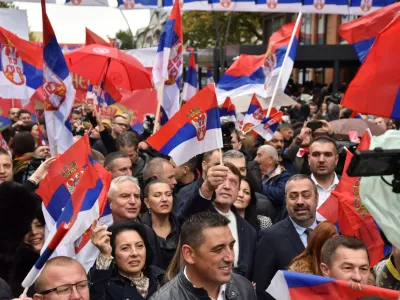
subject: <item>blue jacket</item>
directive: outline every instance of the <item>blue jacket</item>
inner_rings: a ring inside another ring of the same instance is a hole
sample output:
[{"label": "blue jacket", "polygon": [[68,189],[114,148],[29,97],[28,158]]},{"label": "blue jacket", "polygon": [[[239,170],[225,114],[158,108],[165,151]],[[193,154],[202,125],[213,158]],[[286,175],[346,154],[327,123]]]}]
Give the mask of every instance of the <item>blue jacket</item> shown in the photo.
[{"label": "blue jacket", "polygon": [[[231,210],[236,214],[239,248],[239,252],[238,267],[233,271],[247,278],[250,278],[252,270],[252,261],[256,245],[257,235],[256,231],[247,221],[237,214],[235,207],[232,204]],[[206,199],[200,196],[199,191],[201,185],[199,181],[190,198],[186,201],[182,202],[179,208],[177,216],[181,224],[192,215],[201,212],[206,211],[217,212],[212,202],[215,200],[215,192],[211,200]]]},{"label": "blue jacket", "polygon": [[276,219],[272,221],[274,221],[274,223],[279,221],[283,219],[286,215],[285,193],[285,189],[286,183],[292,175],[288,171],[284,170],[281,173],[276,175],[271,178],[264,178],[262,181],[262,194],[266,196],[270,200],[274,207],[276,212]]}]

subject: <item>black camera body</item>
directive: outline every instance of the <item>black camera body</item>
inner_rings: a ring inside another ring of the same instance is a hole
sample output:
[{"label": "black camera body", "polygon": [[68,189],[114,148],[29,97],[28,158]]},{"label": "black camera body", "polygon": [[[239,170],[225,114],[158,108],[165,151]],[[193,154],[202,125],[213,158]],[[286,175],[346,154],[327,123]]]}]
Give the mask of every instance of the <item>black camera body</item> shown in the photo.
[{"label": "black camera body", "polygon": [[221,149],[225,152],[233,149],[233,147],[231,141],[232,139],[231,134],[234,132],[235,128],[235,123],[231,121],[221,121],[221,127],[223,143],[223,148]]}]

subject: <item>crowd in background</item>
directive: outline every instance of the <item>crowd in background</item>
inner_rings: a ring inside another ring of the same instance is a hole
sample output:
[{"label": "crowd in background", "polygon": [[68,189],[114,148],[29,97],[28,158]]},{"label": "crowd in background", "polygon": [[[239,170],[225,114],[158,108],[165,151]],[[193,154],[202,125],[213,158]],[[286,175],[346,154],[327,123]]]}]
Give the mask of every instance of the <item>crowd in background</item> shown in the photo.
[{"label": "crowd in background", "polygon": [[[114,223],[110,228],[94,223],[91,228],[91,241],[100,251],[92,267],[86,271],[74,258],[60,257],[50,259],[28,294],[32,299],[105,299],[109,300],[144,299],[273,299],[266,291],[276,271],[285,269],[400,290],[400,251],[393,245],[391,255],[370,270],[368,249],[360,240],[339,234],[335,226],[327,222],[317,211],[339,182],[344,164],[343,146],[353,149],[357,142],[339,140],[329,121],[353,117],[353,112],[339,105],[346,87],[344,83],[339,92],[332,94],[332,87],[319,87],[310,82],[300,86],[290,81],[286,91],[298,102],[295,106],[281,108],[284,113],[283,121],[269,142],[251,133],[245,135],[237,129],[231,130],[229,145],[200,155],[179,166],[171,158],[163,156],[145,143],[153,131],[154,117],[146,116],[142,132],[132,131],[130,115],[121,113],[107,118],[86,104],[74,108],[69,117],[75,141],[88,132],[93,159],[101,163],[113,175],[108,197]],[[9,110],[10,126],[1,131],[10,151],[0,148],[0,220],[3,224],[0,236],[0,299],[17,298],[22,292],[21,283],[39,256],[45,241],[45,221],[41,207],[41,199],[35,192],[55,159],[51,157],[44,119],[33,124],[31,114],[24,109],[13,108]],[[379,126],[384,131],[399,128],[392,120],[371,116],[361,116]],[[315,130],[306,124],[317,121],[321,126]]]}]

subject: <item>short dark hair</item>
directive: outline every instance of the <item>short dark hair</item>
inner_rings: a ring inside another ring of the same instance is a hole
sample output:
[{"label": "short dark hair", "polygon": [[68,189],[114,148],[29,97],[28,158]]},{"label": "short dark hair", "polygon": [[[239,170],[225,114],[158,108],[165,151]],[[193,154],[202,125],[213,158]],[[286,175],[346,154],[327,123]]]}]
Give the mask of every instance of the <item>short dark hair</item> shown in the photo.
[{"label": "short dark hair", "polygon": [[172,165],[171,162],[163,158],[159,157],[155,157],[150,160],[146,163],[144,168],[143,171],[143,178],[144,182],[146,182],[153,176],[161,173],[164,172],[164,163]]},{"label": "short dark hair", "polygon": [[21,109],[18,113],[17,115],[19,119],[22,114],[27,114],[31,115],[32,114],[28,111],[23,109]]},{"label": "short dark hair", "polygon": [[133,146],[136,150],[138,147],[139,139],[139,135],[135,132],[130,131],[126,131],[118,136],[117,140],[116,138],[116,143],[117,149],[120,149],[122,147],[129,147]]},{"label": "short dark hair", "polygon": [[217,213],[213,212],[205,211],[192,215],[183,225],[181,229],[181,245],[188,245],[192,248],[196,250],[202,243],[204,239],[203,231],[208,228],[212,228],[228,226],[230,221],[225,217]]},{"label": "short dark hair", "polygon": [[112,256],[115,257],[116,238],[120,233],[128,231],[136,231],[142,239],[144,243],[146,250],[146,255],[145,266],[143,271],[146,276],[148,276],[148,266],[152,263],[153,257],[153,253],[148,240],[146,226],[135,220],[123,220],[115,223],[108,229],[112,234],[110,238],[110,244],[112,248]]},{"label": "short dark hair", "polygon": [[196,170],[197,161],[197,157],[195,156],[193,157],[188,161],[185,163],[181,165],[183,166],[187,166],[190,172],[194,173]]},{"label": "short dark hair", "polygon": [[313,140],[310,145],[311,148],[311,145],[317,142],[320,143],[331,143],[334,147],[334,148],[337,153],[337,145],[336,140],[326,135],[322,135],[313,139]]},{"label": "short dark hair", "polygon": [[294,130],[293,129],[293,128],[292,124],[288,123],[281,123],[279,126],[279,131],[290,129]]},{"label": "short dark hair", "polygon": [[337,249],[341,247],[354,250],[365,250],[368,256],[368,261],[370,261],[368,250],[364,243],[360,240],[354,237],[342,235],[337,236],[333,237],[326,241],[322,248],[321,253],[321,262],[329,266],[331,265],[333,256],[336,254]]},{"label": "short dark hair", "polygon": [[215,151],[221,151],[218,149],[214,149],[216,150],[212,150],[204,153],[203,158],[203,162],[204,160],[207,164],[209,162],[211,157]]},{"label": "short dark hair", "polygon": [[112,170],[109,168],[111,168],[114,160],[121,158],[128,158],[130,157],[126,154],[118,151],[116,151],[109,154],[105,157],[104,163],[104,167],[108,169],[108,170]]},{"label": "short dark hair", "polygon": [[82,112],[81,111],[77,109],[73,109],[71,112],[71,116],[73,114],[78,115],[82,115]]},{"label": "short dark hair", "polygon": [[158,179],[154,179],[150,181],[146,184],[144,191],[144,198],[147,198],[149,193],[150,187],[155,184],[159,183],[163,183],[168,185],[169,187],[169,183],[164,180]]},{"label": "short dark hair", "polygon": [[302,174],[296,174],[292,176],[291,176],[286,183],[285,188],[285,196],[287,193],[287,189],[288,185],[291,181],[308,180],[311,182],[314,188],[314,191],[317,196],[318,194],[318,192],[317,187],[313,180],[308,175]]},{"label": "short dark hair", "polygon": [[14,155],[17,156],[21,156],[26,153],[30,153],[35,151],[35,142],[34,138],[30,132],[26,132],[24,131],[18,133],[14,136],[13,151]]},{"label": "short dark hair", "polygon": [[8,151],[3,148],[0,148],[0,156],[3,155],[7,155],[12,161],[12,159]]}]

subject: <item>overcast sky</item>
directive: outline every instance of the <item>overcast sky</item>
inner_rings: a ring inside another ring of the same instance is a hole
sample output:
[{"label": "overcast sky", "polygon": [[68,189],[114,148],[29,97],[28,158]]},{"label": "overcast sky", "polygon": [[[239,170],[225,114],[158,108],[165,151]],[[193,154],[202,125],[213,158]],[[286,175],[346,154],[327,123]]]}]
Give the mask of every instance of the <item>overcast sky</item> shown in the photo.
[{"label": "overcast sky", "polygon": [[[104,38],[108,36],[115,37],[115,33],[121,30],[127,30],[128,26],[122,15],[120,10],[115,8],[101,7],[74,7],[63,5],[51,4],[47,4],[47,12],[58,39],[59,43],[85,43],[85,26]],[[17,2],[16,5],[21,9],[27,9],[28,21],[31,31],[42,31],[42,24],[40,3],[29,3]],[[150,10],[135,10],[123,11],[134,35],[137,29],[148,26],[150,16]]]}]

